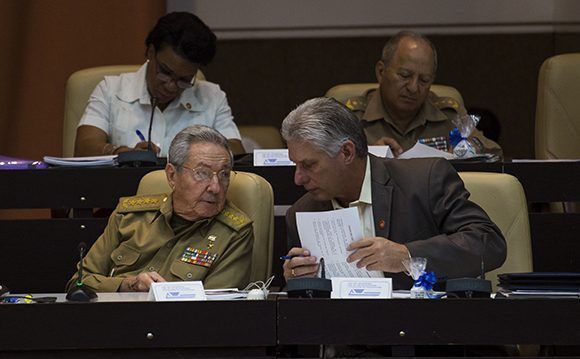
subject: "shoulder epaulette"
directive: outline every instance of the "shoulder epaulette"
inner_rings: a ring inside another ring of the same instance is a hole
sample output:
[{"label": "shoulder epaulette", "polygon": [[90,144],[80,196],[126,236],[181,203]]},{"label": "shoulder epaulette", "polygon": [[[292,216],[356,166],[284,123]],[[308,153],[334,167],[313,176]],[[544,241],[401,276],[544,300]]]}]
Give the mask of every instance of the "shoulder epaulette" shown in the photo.
[{"label": "shoulder epaulette", "polygon": [[118,213],[125,213],[145,211],[159,210],[163,204],[167,201],[167,195],[163,194],[157,194],[153,195],[146,195],[127,197],[122,197],[119,202],[118,209]]},{"label": "shoulder epaulette", "polygon": [[230,204],[225,206],[221,213],[216,218],[228,226],[237,231],[244,227],[253,221],[244,213],[233,205]]},{"label": "shoulder epaulette", "polygon": [[366,97],[362,96],[355,96],[357,97],[352,97],[347,99],[345,103],[346,107],[353,111],[365,111],[367,106],[367,101]]},{"label": "shoulder epaulette", "polygon": [[448,109],[452,109],[456,111],[459,111],[461,107],[461,103],[455,99],[451,97],[439,97],[437,96],[433,93],[432,92],[430,98],[435,107],[439,109],[439,110]]}]

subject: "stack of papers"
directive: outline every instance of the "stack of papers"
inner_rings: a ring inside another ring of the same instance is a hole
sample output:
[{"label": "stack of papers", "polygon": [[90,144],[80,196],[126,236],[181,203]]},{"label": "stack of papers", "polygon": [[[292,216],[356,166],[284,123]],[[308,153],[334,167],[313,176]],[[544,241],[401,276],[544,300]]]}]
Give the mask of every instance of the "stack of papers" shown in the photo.
[{"label": "stack of papers", "polygon": [[44,156],[44,162],[54,166],[73,167],[81,167],[104,166],[117,166],[117,155],[110,155],[108,156],[79,157],[60,157]]}]

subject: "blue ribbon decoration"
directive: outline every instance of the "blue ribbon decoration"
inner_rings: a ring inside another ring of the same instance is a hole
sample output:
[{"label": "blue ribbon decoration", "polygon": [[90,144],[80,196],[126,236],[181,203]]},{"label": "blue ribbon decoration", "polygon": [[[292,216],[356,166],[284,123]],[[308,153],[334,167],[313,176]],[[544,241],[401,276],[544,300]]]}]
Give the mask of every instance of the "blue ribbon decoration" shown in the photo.
[{"label": "blue ribbon decoration", "polygon": [[429,272],[424,272],[420,275],[418,279],[414,281],[414,287],[421,287],[428,291],[432,290],[433,287],[437,280],[435,273],[431,271],[427,271]]},{"label": "blue ribbon decoration", "polygon": [[463,139],[457,127],[456,127],[452,129],[449,134],[449,142],[452,147],[454,147]]}]

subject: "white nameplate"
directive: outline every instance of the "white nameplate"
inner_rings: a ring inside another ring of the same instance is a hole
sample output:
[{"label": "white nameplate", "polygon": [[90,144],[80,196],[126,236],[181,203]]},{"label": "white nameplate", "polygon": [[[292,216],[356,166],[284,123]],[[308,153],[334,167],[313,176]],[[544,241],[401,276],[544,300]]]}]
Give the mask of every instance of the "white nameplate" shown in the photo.
[{"label": "white nameplate", "polygon": [[331,298],[350,299],[387,299],[392,298],[392,278],[350,278],[332,277],[332,286],[333,290],[331,294]]},{"label": "white nameplate", "polygon": [[148,298],[149,301],[202,301],[207,299],[205,293],[203,285],[201,281],[187,281],[185,282],[158,282],[152,283],[149,291]]},{"label": "white nameplate", "polygon": [[253,157],[254,159],[254,166],[293,166],[296,164],[289,159],[288,150],[286,149],[255,149]]}]

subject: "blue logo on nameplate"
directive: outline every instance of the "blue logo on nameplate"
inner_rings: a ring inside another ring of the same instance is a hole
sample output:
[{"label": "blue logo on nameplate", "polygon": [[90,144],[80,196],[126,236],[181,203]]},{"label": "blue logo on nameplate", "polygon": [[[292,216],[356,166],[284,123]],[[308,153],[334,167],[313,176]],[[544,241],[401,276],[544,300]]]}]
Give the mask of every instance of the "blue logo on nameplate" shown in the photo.
[{"label": "blue logo on nameplate", "polygon": [[191,293],[173,292],[167,292],[165,297],[167,298],[165,299],[193,299],[197,296],[196,295],[195,293]]},{"label": "blue logo on nameplate", "polygon": [[379,291],[371,291],[364,288],[354,288],[349,291],[348,295],[350,296],[367,297],[377,297],[382,293]]}]

